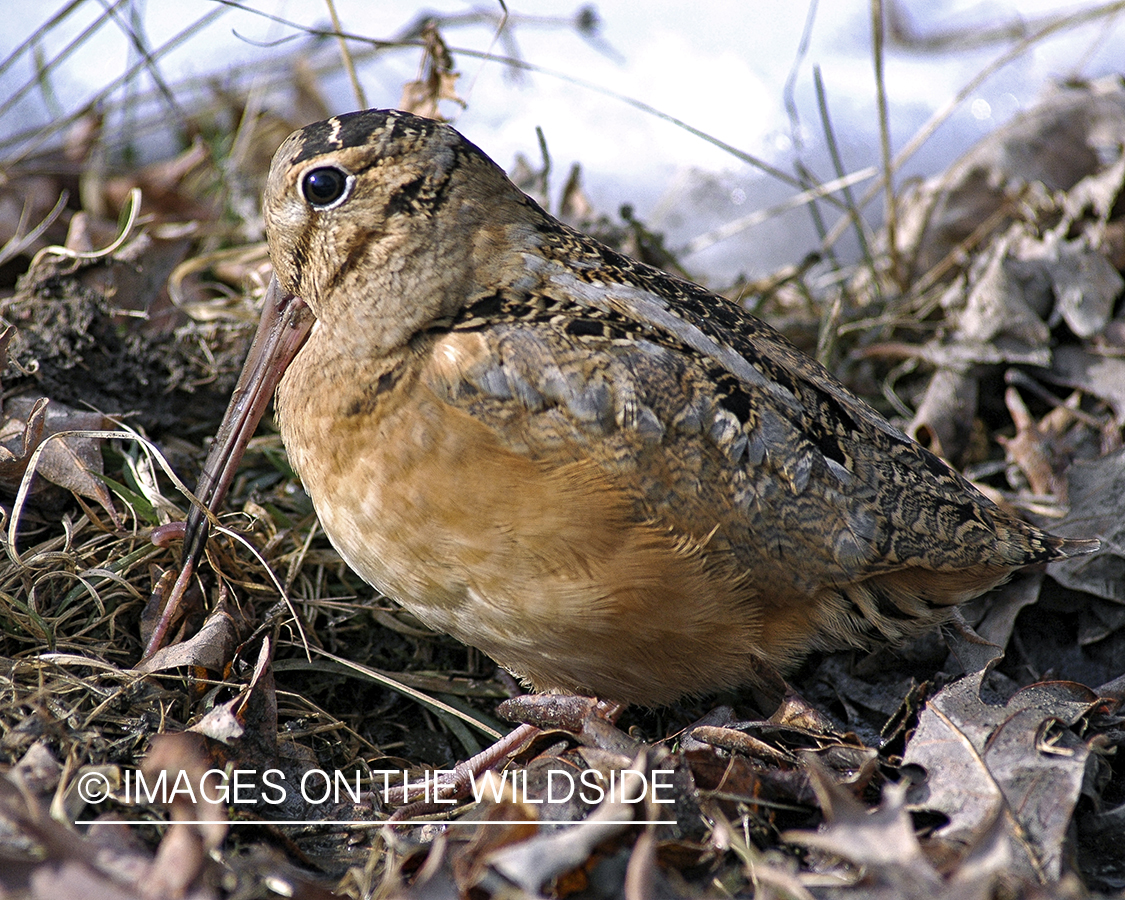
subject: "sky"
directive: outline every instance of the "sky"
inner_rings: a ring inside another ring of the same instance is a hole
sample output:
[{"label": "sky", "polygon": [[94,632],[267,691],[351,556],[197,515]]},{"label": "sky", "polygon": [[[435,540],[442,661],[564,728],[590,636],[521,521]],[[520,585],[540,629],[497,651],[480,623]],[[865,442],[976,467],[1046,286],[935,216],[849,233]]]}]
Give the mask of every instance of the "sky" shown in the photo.
[{"label": "sky", "polygon": [[[630,202],[644,221],[666,232],[671,247],[683,248],[703,231],[786,199],[794,190],[689,131],[654,114],[654,109],[790,172],[798,152],[825,180],[832,177],[814,83],[814,69],[820,72],[834,132],[849,172],[880,163],[869,6],[864,0],[779,4],[776,0],[606,1],[594,4],[600,24],[596,39],[585,38],[568,24],[582,4],[533,0],[507,0],[519,56],[538,68],[517,78],[503,65],[457,52],[461,48],[505,54],[513,48],[496,39],[497,3],[431,0],[424,9],[445,14],[481,13],[475,22],[447,24],[442,33],[454,52],[465,109],[446,108],[456,127],[508,169],[518,154],[540,160],[536,128],[541,128],[551,156],[556,188],[574,161],[582,164],[585,186],[596,207],[610,213]],[[1029,0],[905,0],[897,5],[914,33],[929,38],[952,34],[947,46],[890,44],[884,58],[893,145],[900,147],[979,72],[1014,46],[1019,34],[1038,29],[1053,13],[1092,6]],[[1050,79],[1111,72],[1125,56],[1125,24],[1118,18],[1063,31],[1057,39],[1035,44],[973,92],[903,171],[902,177],[937,172],[979,138],[1031,103]],[[292,52],[294,28],[229,6],[208,29],[162,60],[161,71],[170,83],[201,73],[222,76],[231,64],[276,58]],[[0,115],[0,137],[80,104],[125,69],[131,53],[120,29],[105,26],[54,70],[46,83]],[[683,260],[697,277],[718,285],[738,274],[763,274],[800,258],[815,242],[806,213],[799,212],[766,222]],[[6,56],[22,41],[38,33],[41,57],[51,60],[102,8],[91,1],[54,28],[42,27],[62,4],[12,4],[0,51]],[[416,18],[420,5],[398,1],[335,0],[344,30],[380,39],[393,37]],[[155,47],[195,18],[221,8],[211,0],[182,0],[176,4],[140,1],[118,5]],[[415,48],[384,53],[359,69],[369,105],[395,106],[404,81],[416,77],[419,55]],[[245,0],[248,7],[312,27],[328,25],[324,0]],[[0,73],[0,96],[8,96],[35,75],[27,52]],[[354,109],[358,102],[342,76],[322,82],[334,112]],[[795,120],[786,108],[786,83],[791,83]]]}]

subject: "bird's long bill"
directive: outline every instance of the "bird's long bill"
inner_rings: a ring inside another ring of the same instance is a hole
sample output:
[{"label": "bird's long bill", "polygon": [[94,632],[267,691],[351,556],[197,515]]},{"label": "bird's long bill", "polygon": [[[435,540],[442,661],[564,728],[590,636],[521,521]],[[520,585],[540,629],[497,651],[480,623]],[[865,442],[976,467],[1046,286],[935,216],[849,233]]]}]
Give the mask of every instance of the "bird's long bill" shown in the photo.
[{"label": "bird's long bill", "polygon": [[282,290],[274,276],[267,289],[261,319],[242,371],[202,472],[195,492],[203,507],[193,506],[186,521],[182,569],[146,649],[146,657],[159,649],[205,547],[208,534],[208,519],[205,511],[213,513],[221,506],[247,445],[267,407],[285,370],[303,345],[314,322],[311,310],[301,299]]}]

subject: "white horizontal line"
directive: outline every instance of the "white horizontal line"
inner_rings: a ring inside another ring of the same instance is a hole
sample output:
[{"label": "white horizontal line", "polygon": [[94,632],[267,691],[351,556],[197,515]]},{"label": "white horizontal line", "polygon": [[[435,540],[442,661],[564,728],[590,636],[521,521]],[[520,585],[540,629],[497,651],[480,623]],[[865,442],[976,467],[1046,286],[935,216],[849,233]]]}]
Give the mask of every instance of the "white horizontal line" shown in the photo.
[{"label": "white horizontal line", "polygon": [[[409,820],[357,820],[353,821],[321,820],[242,820],[234,821],[212,820],[123,820],[113,819],[113,825],[214,825],[218,824],[235,825],[315,826],[367,827],[389,825],[468,825],[480,826],[503,825],[604,825],[609,824],[632,825],[677,825],[677,820],[635,820],[626,822],[618,820],[598,821],[583,820],[575,821],[533,820],[472,820],[468,819],[434,820],[429,819]],[[75,820],[74,825],[92,825],[102,820]]]}]

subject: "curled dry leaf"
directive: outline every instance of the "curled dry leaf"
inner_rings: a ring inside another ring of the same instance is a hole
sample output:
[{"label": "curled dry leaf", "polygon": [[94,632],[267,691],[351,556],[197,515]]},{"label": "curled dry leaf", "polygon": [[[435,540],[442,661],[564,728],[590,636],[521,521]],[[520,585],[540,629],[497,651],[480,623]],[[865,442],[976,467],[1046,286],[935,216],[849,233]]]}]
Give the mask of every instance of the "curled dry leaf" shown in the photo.
[{"label": "curled dry leaf", "polygon": [[[580,825],[534,836],[527,840],[498,849],[488,856],[487,865],[523,890],[533,894],[538,892],[548,881],[582,865],[590,858],[594,847],[630,827],[631,823],[646,812],[646,808],[608,797]],[[651,770],[647,754],[642,753],[620,774],[623,794],[629,796],[641,795],[645,789],[630,781]]]},{"label": "curled dry leaf", "polygon": [[1052,439],[1059,437],[1048,427],[1041,428],[1033,417],[1016,388],[1010,386],[1005,393],[1005,402],[1016,428],[1016,437],[1008,438],[1001,435],[997,438],[1005,450],[1009,461],[1021,469],[1028,480],[1032,493],[1042,496],[1056,496],[1065,504],[1066,492],[1065,480],[1056,472],[1051,458],[1053,454]]},{"label": "curled dry leaf", "polygon": [[942,879],[924,856],[904,801],[907,784],[892,784],[884,788],[882,804],[872,812],[848,791],[833,781],[829,773],[810,758],[808,764],[810,778],[826,820],[819,832],[791,831],[782,835],[783,839],[843,859],[865,871],[866,877],[899,892],[897,896],[905,898],[938,896]]},{"label": "curled dry leaf", "polygon": [[938,455],[950,459],[955,458],[955,449],[968,446],[978,402],[978,380],[962,367],[940,367],[934,374],[909,426],[909,433]]},{"label": "curled dry leaf", "polygon": [[1086,687],[1068,682],[1039,683],[1017,692],[1003,706],[986,703],[979,696],[985,671],[977,672],[940,691],[925,707],[903,757],[904,766],[919,766],[925,773],[925,781],[915,786],[909,796],[911,808],[940,811],[950,820],[933,835],[951,848],[973,848],[998,823],[1007,845],[1012,870],[1033,881],[1058,880],[1068,847],[1067,836],[1091,755],[1089,746],[1069,728],[1097,707],[1098,697]]},{"label": "curled dry leaf", "polygon": [[202,626],[188,639],[163,647],[154,654],[142,660],[135,668],[139,672],[150,673],[183,667],[200,668],[216,673],[222,673],[233,656],[238,637],[238,627],[228,605],[224,602],[211,612]]},{"label": "curled dry leaf", "polygon": [[[830,856],[818,864],[815,855],[809,862],[835,879],[846,878],[849,873],[831,868],[832,857],[845,861],[851,866],[849,890],[831,893],[827,896],[851,896],[874,900],[991,900],[998,896],[1038,897],[1064,895],[1053,891],[1041,894],[1042,880],[1013,871],[1010,847],[996,817],[986,823],[955,861],[942,860],[931,840],[918,839],[907,801],[908,782],[886,785],[878,808],[870,811],[814,764],[809,771],[826,819],[818,832],[790,831],[783,834],[783,839]],[[813,883],[822,883],[823,876],[812,875]]]}]

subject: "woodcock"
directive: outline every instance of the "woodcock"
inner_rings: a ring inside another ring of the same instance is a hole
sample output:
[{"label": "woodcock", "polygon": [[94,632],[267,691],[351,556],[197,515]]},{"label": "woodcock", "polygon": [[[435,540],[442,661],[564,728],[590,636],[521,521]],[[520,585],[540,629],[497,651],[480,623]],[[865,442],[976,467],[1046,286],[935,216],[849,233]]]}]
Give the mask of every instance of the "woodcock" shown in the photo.
[{"label": "woodcock", "polygon": [[[554,689],[649,705],[753,681],[757,672],[788,670],[810,650],[901,640],[946,618],[951,607],[991,589],[1021,567],[1093,551],[1098,541],[1067,540],[1045,533],[997,507],[945,463],[904,435],[768,326],[728,300],[624,256],[555,220],[515,186],[484,153],[449,126],[396,111],[369,110],[328,119],[292,134],[276,152],[263,208],[275,276],[257,338],[199,489],[209,508],[219,505],[245,445],[276,387],[276,412],[286,449],[335,548],[364,579],[429,624],[485,652],[539,691]],[[205,518],[196,510],[188,527],[185,555],[196,561],[206,538]]]}]

